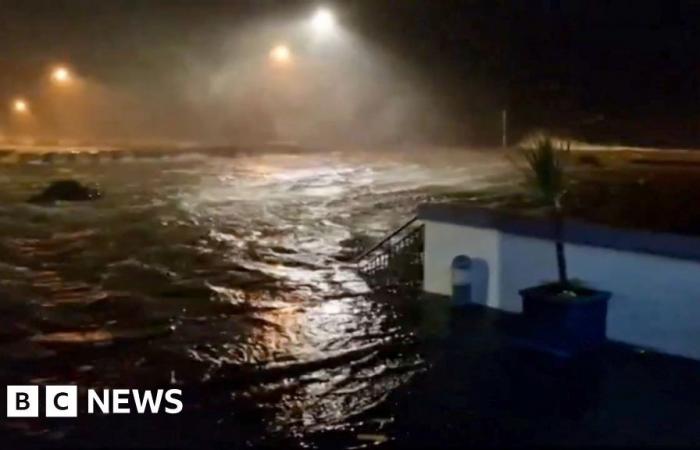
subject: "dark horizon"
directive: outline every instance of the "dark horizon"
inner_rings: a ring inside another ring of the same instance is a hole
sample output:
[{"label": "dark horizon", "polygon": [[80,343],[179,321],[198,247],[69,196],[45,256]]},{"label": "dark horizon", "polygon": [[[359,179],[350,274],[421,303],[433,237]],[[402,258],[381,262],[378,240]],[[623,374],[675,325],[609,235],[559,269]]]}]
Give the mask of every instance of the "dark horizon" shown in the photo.
[{"label": "dark horizon", "polygon": [[[321,2],[336,11],[343,25],[402,68],[397,73],[408,76],[441,114],[438,126],[424,126],[433,139],[459,143],[493,145],[500,141],[500,110],[509,109],[514,139],[538,128],[594,142],[643,145],[700,147],[698,101],[700,97],[700,63],[695,56],[700,48],[700,33],[695,22],[700,18],[700,4],[692,2],[638,1],[591,2],[583,0],[481,1],[448,0],[433,2],[410,0],[400,2],[356,1]],[[19,92],[34,92],[48,66],[65,61],[86,77],[139,98],[145,116],[180,115],[196,132],[195,109],[176,95],[186,72],[193,64],[219,65],[228,58],[225,42],[229,34],[245,28],[248,22],[303,16],[320,4],[308,1],[189,1],[170,0],[90,2],[81,0],[4,1],[1,22],[6,35],[0,42],[0,95],[6,102]],[[421,129],[422,116],[412,117],[399,127]],[[375,100],[358,104],[352,118],[373,107]],[[354,134],[366,124],[361,121],[345,134]],[[166,133],[171,123],[165,120],[161,126]],[[245,123],[230,118],[244,129]],[[391,83],[403,82],[398,76]]]}]

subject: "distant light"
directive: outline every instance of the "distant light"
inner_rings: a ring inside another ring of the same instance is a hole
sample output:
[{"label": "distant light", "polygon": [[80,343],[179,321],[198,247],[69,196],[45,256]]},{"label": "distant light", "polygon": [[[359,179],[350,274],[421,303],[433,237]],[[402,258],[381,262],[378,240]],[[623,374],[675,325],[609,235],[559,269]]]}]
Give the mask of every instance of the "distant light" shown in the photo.
[{"label": "distant light", "polygon": [[15,99],[12,105],[13,110],[18,113],[23,114],[28,112],[29,108],[28,104],[25,100],[21,99]]},{"label": "distant light", "polygon": [[314,29],[319,32],[326,33],[331,31],[336,27],[336,22],[335,15],[329,10],[325,8],[321,8],[315,12],[312,18],[311,22]]},{"label": "distant light", "polygon": [[290,62],[292,58],[292,53],[288,46],[280,44],[276,46],[271,50],[270,55],[270,59],[274,62],[280,64],[286,64]]},{"label": "distant light", "polygon": [[70,82],[72,78],[70,71],[65,67],[58,67],[53,70],[51,76],[52,80],[58,83],[63,84]]}]

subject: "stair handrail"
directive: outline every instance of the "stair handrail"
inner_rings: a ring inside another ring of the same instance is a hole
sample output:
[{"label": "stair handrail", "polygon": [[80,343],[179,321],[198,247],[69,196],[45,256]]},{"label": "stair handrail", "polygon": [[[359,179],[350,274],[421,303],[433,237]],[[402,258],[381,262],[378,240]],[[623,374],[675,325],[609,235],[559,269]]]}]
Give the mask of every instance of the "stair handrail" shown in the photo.
[{"label": "stair handrail", "polygon": [[418,220],[418,216],[414,216],[414,217],[392,232],[386,236],[378,243],[355,258],[355,263],[359,263],[368,256],[384,246],[388,242]]}]

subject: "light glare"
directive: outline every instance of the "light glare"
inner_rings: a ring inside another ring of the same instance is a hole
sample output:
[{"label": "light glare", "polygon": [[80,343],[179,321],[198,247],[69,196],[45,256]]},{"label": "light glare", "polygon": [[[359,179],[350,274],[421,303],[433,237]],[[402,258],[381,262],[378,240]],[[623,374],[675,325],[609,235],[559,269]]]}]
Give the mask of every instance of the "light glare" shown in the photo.
[{"label": "light glare", "polygon": [[312,18],[312,25],[315,30],[319,32],[328,32],[334,29],[336,21],[333,13],[327,9],[323,8],[315,12]]},{"label": "light glare", "polygon": [[27,103],[25,100],[21,99],[16,99],[13,103],[13,110],[18,113],[27,113],[29,108]]},{"label": "light glare", "polygon": [[63,84],[68,82],[71,80],[71,76],[70,72],[67,68],[63,67],[59,67],[54,69],[52,73],[52,78],[55,82]]},{"label": "light glare", "polygon": [[270,53],[270,57],[273,62],[281,64],[285,64],[290,62],[292,57],[291,51],[288,46],[284,45],[277,45],[272,49]]}]

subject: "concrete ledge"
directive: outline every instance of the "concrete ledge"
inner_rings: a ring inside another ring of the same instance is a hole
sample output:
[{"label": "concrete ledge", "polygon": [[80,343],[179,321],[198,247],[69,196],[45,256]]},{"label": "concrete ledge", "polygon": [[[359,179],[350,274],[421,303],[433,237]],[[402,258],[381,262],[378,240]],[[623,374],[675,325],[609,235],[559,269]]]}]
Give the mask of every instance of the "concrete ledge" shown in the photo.
[{"label": "concrete ledge", "polygon": [[[607,248],[625,251],[650,254],[686,260],[700,261],[700,238],[667,233],[659,233],[641,230],[615,228],[571,219],[566,219],[564,226],[564,240],[569,243]],[[551,221],[543,217],[456,203],[431,203],[419,205],[417,215],[420,220],[446,223],[488,229],[495,229],[508,234],[544,239],[553,239],[555,235],[554,227]]]}]

